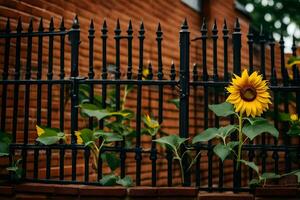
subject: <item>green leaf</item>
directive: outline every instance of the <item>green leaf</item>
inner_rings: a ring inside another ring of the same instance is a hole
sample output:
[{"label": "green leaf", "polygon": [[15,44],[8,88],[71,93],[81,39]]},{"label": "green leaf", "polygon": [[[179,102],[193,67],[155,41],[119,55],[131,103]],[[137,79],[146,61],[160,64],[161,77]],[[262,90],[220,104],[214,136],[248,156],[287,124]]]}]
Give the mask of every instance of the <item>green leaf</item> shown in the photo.
[{"label": "green leaf", "polygon": [[277,179],[281,177],[280,175],[273,173],[263,173],[261,176],[262,179]]},{"label": "green leaf", "polygon": [[230,142],[229,142],[225,145],[227,146],[231,149],[233,149],[240,144],[239,143],[238,141],[232,141]]},{"label": "green leaf", "polygon": [[9,154],[9,146],[12,141],[12,138],[11,134],[10,134],[0,131],[0,157],[3,156],[8,156]]},{"label": "green leaf", "polygon": [[292,124],[288,132],[287,133],[288,135],[293,136],[300,136],[300,126],[296,124]]},{"label": "green leaf", "polygon": [[209,128],[207,129],[193,138],[192,143],[193,144],[200,142],[205,142],[210,140],[216,137],[219,133],[217,128]]},{"label": "green leaf", "polygon": [[157,121],[153,119],[148,115],[145,115],[142,119],[146,127],[148,127],[154,129],[159,127],[160,126],[158,122],[159,121]]},{"label": "green leaf", "polygon": [[231,152],[230,148],[228,146],[221,144],[217,144],[213,149],[214,153],[222,160],[222,163]]},{"label": "green leaf", "polygon": [[260,124],[268,122],[267,121],[267,119],[261,117],[257,117],[253,118],[246,117],[245,119],[247,119],[250,123],[252,125],[256,125]]},{"label": "green leaf", "polygon": [[257,136],[263,133],[269,133],[275,137],[278,138],[279,133],[277,129],[271,124],[267,121],[252,125],[250,124],[246,124],[243,128],[242,130],[245,135],[251,140],[252,140]]},{"label": "green leaf", "polygon": [[256,188],[254,187],[260,186],[260,181],[257,179],[253,179],[249,182],[249,186],[252,188]]},{"label": "green leaf", "polygon": [[222,117],[226,117],[235,113],[234,110],[233,105],[227,102],[224,102],[220,104],[215,104],[209,105],[209,109],[213,111],[217,116]]},{"label": "green leaf", "polygon": [[160,144],[166,145],[168,147],[172,149],[170,150],[177,151],[181,145],[182,144],[187,140],[189,139],[187,138],[180,138],[179,136],[175,135],[171,135],[169,136],[165,136],[155,140],[152,140]]},{"label": "green leaf", "polygon": [[120,160],[116,155],[115,153],[103,153],[105,154],[101,154],[101,156],[102,160],[107,162],[108,165],[112,172],[116,170],[120,165]]},{"label": "green leaf", "polygon": [[101,185],[106,186],[112,186],[116,185],[116,180],[117,182],[118,178],[117,176],[113,174],[108,174],[110,175],[104,175],[100,181],[99,181]]},{"label": "green leaf", "polygon": [[103,119],[107,117],[114,116],[119,116],[126,117],[130,114],[127,112],[122,111],[118,112],[111,112],[106,109],[99,109],[96,105],[88,103],[83,103],[85,104],[80,104],[79,107],[81,108],[81,112],[89,117],[94,117],[98,119],[96,120],[100,120]]},{"label": "green leaf", "polygon": [[113,133],[108,133],[108,132],[104,134],[103,137],[106,143],[116,142],[119,141],[123,141],[123,137],[120,135]]},{"label": "green leaf", "polygon": [[290,114],[288,113],[279,113],[278,118],[279,121],[290,121]]},{"label": "green leaf", "polygon": [[293,174],[296,175],[298,179],[297,180],[298,183],[300,183],[300,171],[298,170],[296,170],[298,171]]},{"label": "green leaf", "polygon": [[80,133],[80,137],[82,138],[83,144],[84,142],[87,147],[88,143],[93,142],[94,142],[96,138],[94,136],[94,132],[91,130],[86,128],[79,131]]},{"label": "green leaf", "polygon": [[227,137],[237,129],[237,126],[235,125],[230,125],[232,124],[228,125],[224,127],[220,127],[218,130],[218,131],[222,136],[226,138]]},{"label": "green leaf", "polygon": [[240,160],[240,162],[246,165],[251,168],[258,174],[259,174],[259,169],[257,165],[253,162],[251,162],[244,160]]},{"label": "green leaf", "polygon": [[180,99],[178,98],[174,99],[167,100],[169,101],[167,102],[174,104],[176,107],[177,108],[179,109],[180,108],[180,104],[178,103],[180,103]]},{"label": "green leaf", "polygon": [[124,187],[131,187],[133,184],[133,182],[130,176],[126,176],[122,179],[117,180],[117,182],[116,183],[123,186]]},{"label": "green leaf", "polygon": [[292,67],[294,65],[300,64],[300,57],[298,56],[299,57],[294,56],[292,57],[288,60],[288,66],[286,67]]},{"label": "green leaf", "polygon": [[61,140],[61,139],[65,140],[65,134],[58,129],[57,128],[53,128],[45,127],[41,126],[42,129],[44,129],[44,133],[41,134],[36,140],[41,143],[45,145],[50,145],[55,144]]}]

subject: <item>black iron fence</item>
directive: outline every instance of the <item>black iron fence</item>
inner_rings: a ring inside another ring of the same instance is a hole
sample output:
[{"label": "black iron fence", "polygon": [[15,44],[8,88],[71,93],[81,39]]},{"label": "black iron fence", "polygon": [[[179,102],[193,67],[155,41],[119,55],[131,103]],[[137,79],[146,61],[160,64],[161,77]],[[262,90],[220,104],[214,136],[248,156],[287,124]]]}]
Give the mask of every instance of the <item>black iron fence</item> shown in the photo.
[{"label": "black iron fence", "polygon": [[[189,137],[189,121],[190,89],[197,91],[203,91],[203,96],[198,97],[203,105],[204,129],[208,128],[211,119],[215,126],[219,126],[220,119],[215,116],[210,118],[208,106],[211,103],[218,103],[224,99],[224,87],[228,84],[230,76],[229,67],[237,74],[241,74],[241,32],[238,19],[231,35],[225,21],[222,31],[222,37],[218,38],[218,30],[215,24],[209,37],[205,20],[201,28],[201,35],[191,41],[187,21],[182,24],[180,32],[180,57],[179,76],[177,80],[175,67],[173,64],[170,71],[170,79],[166,79],[163,73],[163,61],[162,46],[163,34],[160,24],[156,32],[158,67],[157,79],[153,79],[153,73],[147,81],[142,79],[144,56],[144,36],[145,32],[143,22],[138,33],[139,49],[139,61],[137,78],[133,79],[132,49],[133,31],[130,21],[126,35],[121,35],[119,21],[114,32],[115,48],[115,64],[114,79],[108,79],[107,58],[107,27],[105,21],[101,29],[102,47],[102,70],[101,79],[94,79],[94,25],[91,21],[89,32],[89,72],[87,77],[79,72],[80,30],[79,23],[76,16],[71,29],[66,30],[63,21],[58,31],[54,29],[53,20],[51,20],[49,30],[45,32],[42,19],[37,32],[33,30],[32,20],[29,25],[28,31],[23,31],[21,20],[18,21],[16,31],[11,31],[9,19],[5,31],[0,33],[3,56],[2,80],[0,80],[1,88],[1,130],[5,131],[10,128],[6,127],[7,121],[8,87],[13,85],[12,121],[11,125],[12,141],[10,148],[10,160],[16,151],[21,151],[23,174],[24,180],[40,182],[98,184],[89,180],[89,159],[90,153],[87,147],[77,144],[77,139],[74,133],[78,128],[78,94],[80,85],[85,84],[90,85],[89,98],[93,103],[94,93],[94,86],[101,85],[102,107],[106,108],[107,89],[111,84],[116,88],[115,98],[116,110],[120,110],[121,99],[120,101],[121,86],[129,84],[136,86],[136,114],[135,127],[136,131],[135,146],[127,149],[124,142],[119,143],[114,147],[104,148],[103,151],[114,151],[120,155],[120,173],[123,178],[126,174],[126,159],[128,154],[134,154],[135,163],[135,185],[140,186],[142,174],[141,169],[143,155],[147,155],[151,161],[152,175],[151,181],[153,186],[157,186],[157,158],[158,150],[154,141],[151,145],[151,149],[144,149],[141,144],[142,91],[145,86],[158,86],[158,122],[162,124],[164,117],[164,90],[165,86],[179,87],[179,133],[180,137]],[[272,167],[275,173],[280,173],[280,163],[284,163],[285,172],[291,171],[293,166],[290,152],[296,150],[298,160],[300,153],[299,146],[290,144],[290,137],[286,134],[287,128],[278,119],[279,112],[289,112],[289,99],[285,98],[289,94],[294,95],[297,113],[300,114],[300,82],[299,71],[295,65],[290,79],[285,65],[284,42],[282,36],[279,43],[281,63],[275,63],[275,42],[273,38],[265,35],[261,32],[259,36],[260,62],[260,73],[270,80],[270,85],[273,95],[273,112],[275,126],[280,129],[284,139],[284,144],[279,145],[276,139],[270,142],[264,134],[256,143],[246,144],[243,149],[247,154],[250,161],[259,160],[261,164],[262,172],[266,171],[268,165]],[[63,131],[65,124],[65,87],[71,87],[71,144],[58,144],[49,146],[29,143],[29,114],[31,89],[34,84],[36,88],[36,123],[41,126],[42,118],[41,109],[43,108],[42,101],[44,97],[42,86],[47,85],[47,108],[46,125],[52,127],[52,94],[54,85],[58,85],[60,93],[59,106],[59,128]],[[196,146],[196,154],[201,151],[192,173],[186,172],[184,185],[197,185],[200,189],[210,191],[217,190],[221,191],[232,190],[238,191],[250,189],[241,184],[243,179],[252,179],[254,175],[251,169],[244,173],[237,169],[234,164],[230,166],[233,170],[231,175],[233,182],[232,187],[224,186],[225,173],[223,163],[215,158],[212,150],[213,144],[210,142]],[[201,67],[196,65],[190,73],[190,42],[200,42],[202,51],[201,58]],[[121,79],[120,64],[120,40],[127,40],[128,59],[127,66],[127,79]],[[25,79],[20,79],[21,61],[21,38],[27,38],[26,53]],[[37,37],[37,61],[36,78],[31,78],[32,40]],[[58,160],[59,164],[59,179],[51,179],[51,169],[52,154],[54,150],[59,152]],[[249,71],[253,72],[254,46],[254,36],[250,29],[248,35]],[[207,57],[207,42],[211,38],[213,45],[213,76],[208,75]],[[84,181],[78,180],[76,170],[78,152],[84,152]],[[173,158],[171,153],[167,152],[166,157],[167,163],[167,185],[172,187],[173,171]],[[60,65],[60,79],[53,79],[53,54],[55,50],[59,51]],[[38,177],[40,151],[46,151],[46,173],[45,178]],[[65,156],[66,150],[72,152],[71,161],[71,180],[65,180]],[[22,100],[24,105],[24,127],[21,133],[17,131],[18,120],[20,120],[18,106]],[[218,40],[223,43],[223,74],[219,74],[220,65],[218,61],[217,44]],[[28,161],[28,151],[33,151],[33,177],[27,177],[26,172]],[[48,60],[46,67],[43,63],[43,40],[48,37]],[[70,42],[71,52],[71,66],[65,66],[65,46]],[[207,156],[207,183],[203,182],[201,165],[203,158]],[[233,66],[228,66],[230,56],[228,47],[229,37],[232,37],[233,47]],[[21,85],[25,86],[25,99],[19,99],[19,89]],[[266,66],[266,47],[270,53],[270,66]],[[59,38],[59,49],[54,49],[53,44],[54,38]],[[14,78],[9,78],[9,66],[14,66]],[[65,67],[71,68],[71,77],[65,77]],[[42,73],[45,66],[47,70],[47,79],[42,81]],[[214,174],[213,162],[219,162],[218,172]],[[17,142],[17,134],[22,134],[23,142]],[[98,178],[102,178],[102,167],[98,167]],[[266,69],[271,70],[270,76],[266,77]],[[294,56],[296,53],[295,42],[292,49]],[[15,49],[15,54],[10,56],[11,48]],[[103,119],[98,124],[103,129]],[[13,38],[15,46],[10,45]],[[91,119],[89,127],[94,126]],[[102,166],[101,157],[98,162]],[[68,36],[69,41],[65,42]]]}]

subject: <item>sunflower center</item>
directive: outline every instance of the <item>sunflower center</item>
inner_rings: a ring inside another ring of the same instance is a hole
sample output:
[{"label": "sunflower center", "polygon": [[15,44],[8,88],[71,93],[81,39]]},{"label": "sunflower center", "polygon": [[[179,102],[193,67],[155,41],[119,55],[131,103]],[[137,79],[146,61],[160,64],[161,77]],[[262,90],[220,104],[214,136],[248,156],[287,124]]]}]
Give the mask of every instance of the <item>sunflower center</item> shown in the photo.
[{"label": "sunflower center", "polygon": [[240,90],[240,94],[242,99],[249,102],[254,100],[256,98],[257,94],[256,89],[251,86],[247,86],[245,87]]}]

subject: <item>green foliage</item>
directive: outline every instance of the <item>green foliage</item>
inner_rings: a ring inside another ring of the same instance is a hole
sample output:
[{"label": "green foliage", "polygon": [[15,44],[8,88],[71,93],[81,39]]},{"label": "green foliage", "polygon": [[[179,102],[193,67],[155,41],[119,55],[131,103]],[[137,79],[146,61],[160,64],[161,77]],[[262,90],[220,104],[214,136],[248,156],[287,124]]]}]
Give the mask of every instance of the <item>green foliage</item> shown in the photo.
[{"label": "green foliage", "polygon": [[167,100],[169,101],[167,102],[174,104],[178,110],[180,107],[180,99],[178,98],[174,99]]},{"label": "green foliage", "polygon": [[200,142],[205,142],[210,140],[216,137],[219,133],[218,129],[216,128],[209,128],[207,129],[193,138],[192,143],[194,144]]},{"label": "green foliage", "polygon": [[254,162],[250,162],[245,160],[241,160],[239,161],[246,165],[252,169],[258,174],[259,174],[259,168],[258,167]]},{"label": "green foliage", "polygon": [[253,124],[248,124],[244,125],[243,129],[242,130],[245,135],[251,140],[252,140],[257,136],[263,133],[269,133],[273,136],[277,138],[278,138],[279,133],[277,129],[271,124],[266,120],[259,120],[259,122],[253,122]]},{"label": "green foliage", "polygon": [[298,56],[295,56],[291,57],[288,61],[288,67],[292,67],[294,65],[299,65],[300,63],[300,57]]},{"label": "green foliage", "polygon": [[80,104],[79,107],[81,108],[81,112],[85,115],[89,117],[94,117],[98,120],[100,120],[109,117],[113,116],[117,116],[124,117],[124,118],[128,117],[131,113],[125,111],[113,112],[110,111],[106,109],[99,109],[95,104],[85,103],[84,104]]},{"label": "green foliage", "polygon": [[124,187],[131,187],[133,183],[131,178],[129,176],[125,176],[122,180],[120,177],[121,176],[117,176],[113,174],[107,174],[109,175],[104,175],[100,181],[99,181],[101,185],[105,186],[109,186],[120,185]]},{"label": "green foliage", "polygon": [[160,128],[159,122],[154,119],[150,118],[150,116],[149,115],[145,115],[142,119],[144,123],[145,127],[146,128],[142,131],[146,133],[147,133],[152,136],[156,135]]},{"label": "green foliage", "polygon": [[105,153],[101,154],[101,156],[102,160],[107,162],[108,165],[112,172],[114,172],[120,165],[120,160],[116,155],[115,153]]},{"label": "green foliage", "polygon": [[38,136],[36,140],[37,141],[45,145],[50,145],[58,143],[61,140],[65,141],[65,134],[58,129],[57,128],[53,128],[41,126],[37,126],[37,132]]},{"label": "green foliage", "polygon": [[2,131],[0,131],[0,157],[3,156],[8,156],[9,154],[9,146],[12,141],[12,137],[11,134],[6,133]]},{"label": "green foliage", "polygon": [[178,151],[180,147],[184,142],[188,140],[188,138],[180,138],[179,136],[175,135],[171,135],[169,136],[165,136],[155,140],[152,140],[160,144],[164,145],[175,153],[175,155],[177,154],[178,156]]},{"label": "green foliage", "polygon": [[215,113],[218,117],[226,117],[236,113],[234,111],[233,105],[227,102],[224,102],[220,104],[215,104],[209,105],[209,109]]},{"label": "green foliage", "polygon": [[122,179],[120,178],[115,182],[118,184],[124,187],[131,187],[133,184],[133,182],[130,176],[126,176]]},{"label": "green foliage", "polygon": [[[285,37],[288,35],[287,28],[293,22],[299,31],[300,23],[300,17],[298,13],[299,11],[299,0],[277,0],[269,1],[255,0],[257,1],[249,0],[238,0],[244,7],[248,6],[252,6],[253,10],[249,13],[251,17],[251,23],[257,31],[261,27],[259,26],[263,25],[263,27],[267,28],[269,32],[274,32],[278,34],[282,33]],[[266,14],[268,16],[266,19]],[[299,37],[295,39],[299,39]]]},{"label": "green foliage", "polygon": [[13,182],[19,182],[21,179],[22,178],[23,170],[20,166],[20,165],[22,161],[22,159],[17,159],[19,160],[13,161],[11,166],[6,168],[7,171],[11,173],[11,178]]}]

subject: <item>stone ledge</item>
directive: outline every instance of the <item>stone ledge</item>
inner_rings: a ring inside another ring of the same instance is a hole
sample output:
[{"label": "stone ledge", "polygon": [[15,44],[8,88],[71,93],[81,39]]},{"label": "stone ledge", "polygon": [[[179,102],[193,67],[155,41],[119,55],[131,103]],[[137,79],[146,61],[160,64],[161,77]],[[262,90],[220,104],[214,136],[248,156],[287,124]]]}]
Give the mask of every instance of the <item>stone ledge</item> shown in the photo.
[{"label": "stone ledge", "polygon": [[79,191],[79,195],[82,196],[100,196],[121,197],[125,197],[127,194],[127,189],[123,187],[106,187],[88,186],[82,186]]},{"label": "stone ledge", "polygon": [[231,192],[213,193],[199,192],[198,196],[198,200],[255,200],[254,195],[246,193],[241,193],[235,194]]},{"label": "stone ledge", "polygon": [[281,197],[300,197],[300,188],[290,187],[283,187],[285,188],[280,187],[276,186],[278,187],[273,186],[275,187],[268,187],[260,188],[256,188],[255,192],[255,196],[258,197],[274,197],[272,196]]},{"label": "stone ledge", "polygon": [[0,184],[0,195],[11,196],[14,194],[14,187],[10,186],[1,186]]}]

